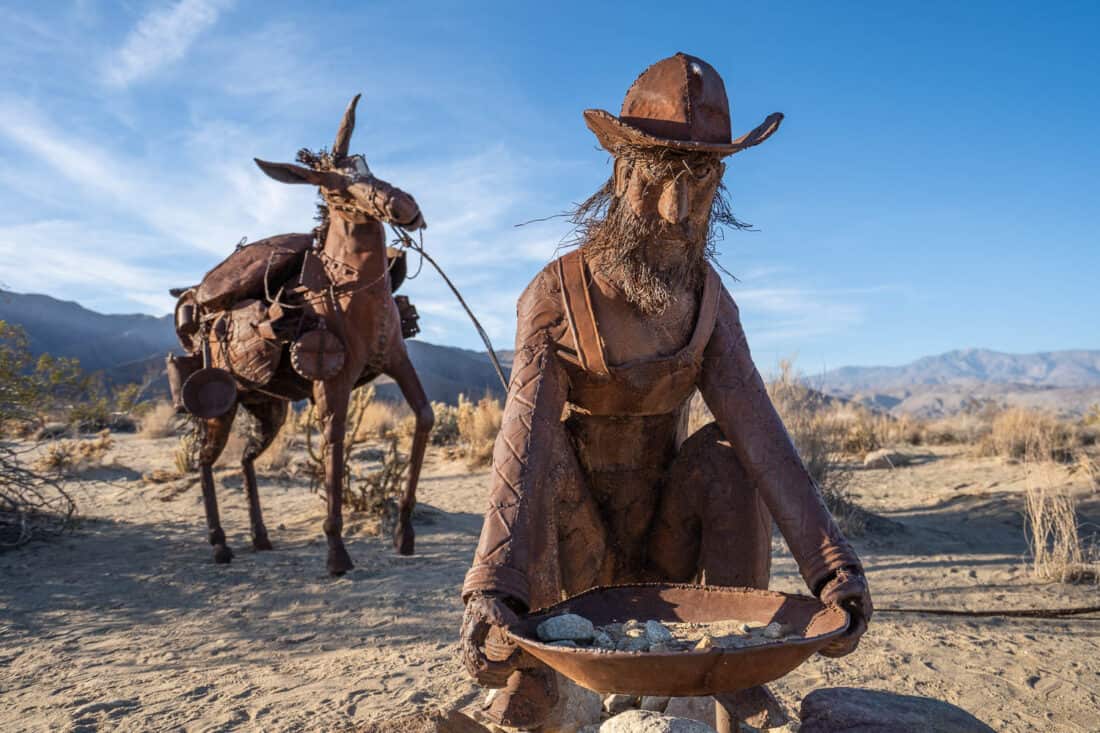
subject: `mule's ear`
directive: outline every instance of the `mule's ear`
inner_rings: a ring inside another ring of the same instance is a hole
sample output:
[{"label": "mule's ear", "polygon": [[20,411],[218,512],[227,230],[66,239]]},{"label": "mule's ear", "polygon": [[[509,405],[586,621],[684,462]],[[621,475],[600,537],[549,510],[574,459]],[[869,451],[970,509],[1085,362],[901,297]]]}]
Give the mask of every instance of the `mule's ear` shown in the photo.
[{"label": "mule's ear", "polygon": [[276,163],[254,159],[259,168],[270,177],[281,182],[291,184],[301,184],[322,185],[322,174],[307,167],[286,163]]},{"label": "mule's ear", "polygon": [[347,107],[339,127],[332,150],[332,155],[335,160],[339,161],[348,155],[351,136],[354,130],[357,104],[362,94],[356,94]]}]

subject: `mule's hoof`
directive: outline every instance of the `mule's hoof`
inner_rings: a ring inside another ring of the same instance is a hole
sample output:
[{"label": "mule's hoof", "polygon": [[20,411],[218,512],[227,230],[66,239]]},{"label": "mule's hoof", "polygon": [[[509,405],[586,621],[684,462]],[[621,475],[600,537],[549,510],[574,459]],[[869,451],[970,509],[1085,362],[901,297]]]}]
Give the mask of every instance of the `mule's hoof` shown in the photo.
[{"label": "mule's hoof", "polygon": [[254,537],[252,540],[252,546],[255,551],[268,551],[273,550],[273,546],[267,535],[260,537]]},{"label": "mule's hoof", "polygon": [[345,548],[341,547],[329,550],[327,564],[327,568],[330,575],[338,577],[353,569],[354,565],[350,557]]},{"label": "mule's hoof", "polygon": [[414,554],[415,548],[415,533],[411,525],[399,523],[394,532],[393,541],[394,547],[398,554],[405,556],[410,556]]},{"label": "mule's hoof", "polygon": [[218,544],[214,546],[214,562],[217,564],[226,564],[230,563],[233,557],[233,552],[226,544]]}]

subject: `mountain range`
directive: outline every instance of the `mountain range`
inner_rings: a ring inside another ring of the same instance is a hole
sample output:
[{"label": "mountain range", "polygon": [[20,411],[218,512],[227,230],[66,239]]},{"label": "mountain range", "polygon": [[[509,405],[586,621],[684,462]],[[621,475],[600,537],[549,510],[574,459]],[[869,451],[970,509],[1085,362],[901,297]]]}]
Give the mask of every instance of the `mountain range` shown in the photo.
[{"label": "mountain range", "polygon": [[[815,387],[828,394],[862,403],[877,410],[928,417],[954,413],[977,401],[992,400],[1000,404],[1033,407],[1076,415],[1100,401],[1100,350],[1073,350],[1027,354],[1011,354],[982,349],[965,349],[922,358],[902,366],[841,367],[810,380]],[[163,369],[164,354],[179,350],[170,315],[157,317],[141,314],[107,315],[50,296],[0,291],[0,319],[24,327],[32,353],[76,357],[88,371],[102,371],[110,382],[138,381]],[[432,400],[454,403],[460,393],[477,397],[487,393],[500,397],[504,392],[486,353],[412,340],[406,344],[428,396]],[[401,399],[396,386],[384,378],[377,381],[380,397]],[[499,352],[506,371],[510,365],[512,352]],[[155,391],[166,391],[166,383],[161,377],[154,386]]]}]

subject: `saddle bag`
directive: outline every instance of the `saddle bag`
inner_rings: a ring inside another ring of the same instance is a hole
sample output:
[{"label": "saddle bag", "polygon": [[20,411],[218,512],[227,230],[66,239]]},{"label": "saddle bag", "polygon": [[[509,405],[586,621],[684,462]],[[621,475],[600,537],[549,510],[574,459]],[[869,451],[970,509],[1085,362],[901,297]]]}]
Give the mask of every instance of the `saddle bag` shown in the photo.
[{"label": "saddle bag", "polygon": [[280,235],[257,241],[239,248],[206,274],[195,290],[194,298],[198,305],[209,312],[228,309],[239,301],[264,298],[267,291],[273,293],[300,269],[303,255],[313,244],[313,234],[293,233]]},{"label": "saddle bag", "polygon": [[183,386],[190,376],[202,368],[202,356],[197,354],[181,356],[169,353],[166,358],[166,367],[172,403],[177,413],[187,413],[183,400]]},{"label": "saddle bag", "polygon": [[275,338],[275,332],[268,316],[268,308],[259,300],[250,299],[239,302],[229,310],[220,314],[213,323],[210,336],[211,352],[214,365],[228,371],[242,380],[257,385],[267,384],[272,378],[281,363],[283,344]]}]

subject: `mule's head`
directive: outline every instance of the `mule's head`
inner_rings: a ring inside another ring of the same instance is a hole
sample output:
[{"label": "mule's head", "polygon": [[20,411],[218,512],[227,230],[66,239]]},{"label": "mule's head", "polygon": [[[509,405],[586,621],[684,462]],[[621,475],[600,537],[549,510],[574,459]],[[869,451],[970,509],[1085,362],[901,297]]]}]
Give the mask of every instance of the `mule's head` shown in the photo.
[{"label": "mule's head", "polygon": [[365,156],[358,154],[349,154],[349,145],[355,123],[355,111],[360,95],[356,95],[351,101],[340,124],[332,150],[315,153],[305,149],[299,151],[297,158],[300,164],[276,163],[255,159],[256,164],[271,178],[285,183],[318,185],[330,213],[357,223],[364,223],[375,220],[391,223],[410,231],[422,228],[426,226],[418,205],[411,195],[376,177],[368,167]]}]

